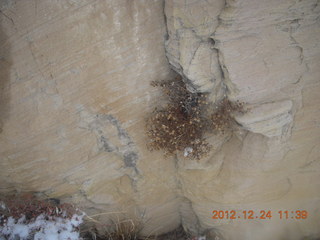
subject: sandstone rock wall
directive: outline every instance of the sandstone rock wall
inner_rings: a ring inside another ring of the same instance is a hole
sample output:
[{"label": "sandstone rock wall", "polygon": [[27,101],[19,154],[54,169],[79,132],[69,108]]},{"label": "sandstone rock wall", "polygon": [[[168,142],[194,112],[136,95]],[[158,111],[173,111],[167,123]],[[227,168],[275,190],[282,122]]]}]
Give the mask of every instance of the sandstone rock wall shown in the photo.
[{"label": "sandstone rock wall", "polygon": [[[183,1],[179,0],[97,1],[22,1],[9,0],[0,2],[0,167],[0,190],[2,194],[14,191],[35,191],[40,194],[78,203],[89,213],[103,213],[101,220],[109,218],[111,212],[118,212],[121,217],[135,217],[144,223],[144,234],[168,232],[181,224],[192,232],[210,231],[224,239],[299,239],[305,237],[314,238],[320,235],[320,172],[320,99],[318,95],[320,88],[320,1],[277,0],[229,0]],[[229,134],[207,137],[214,148],[207,157],[197,161],[186,160],[183,156],[166,160],[161,152],[149,152],[145,146],[144,121],[150,111],[159,103],[160,93],[149,85],[151,81],[172,77],[171,68],[180,73],[191,91],[208,92],[213,103],[225,96],[230,99],[245,101],[249,107],[248,113],[237,118],[241,130]],[[212,210],[271,210],[275,214],[271,220],[212,220]],[[304,220],[277,220],[278,210],[308,210],[309,216]]]},{"label": "sandstone rock wall", "polygon": [[[248,113],[236,119],[243,129],[230,136],[219,136],[211,137],[215,149],[208,158],[195,163],[179,159],[178,173],[183,194],[191,203],[190,214],[197,216],[198,222],[203,229],[214,228],[226,239],[300,239],[304,236],[317,236],[319,232],[319,150],[319,99],[315,93],[319,91],[320,63],[320,49],[319,42],[320,32],[319,23],[320,10],[319,1],[259,1],[255,0],[229,1],[178,1],[166,1],[166,13],[169,37],[166,43],[167,57],[172,66],[185,77],[185,82],[194,90],[213,93],[212,101],[216,101],[224,95],[233,100],[245,101],[249,109]],[[276,215],[278,211],[285,208],[292,210],[307,208],[310,214],[306,221],[278,221],[275,216],[269,221],[253,220],[242,221],[234,220],[214,220],[210,218],[212,210],[252,210],[257,211],[269,209]],[[187,215],[184,226],[193,227]]]},{"label": "sandstone rock wall", "polygon": [[150,86],[150,81],[166,78],[170,76],[170,69],[165,56],[164,42],[166,31],[163,9],[164,3],[159,1],[55,1],[1,1],[1,120],[0,149],[1,155],[0,186],[2,194],[13,190],[24,191],[36,191],[51,197],[66,199],[81,204],[90,212],[123,212],[123,217],[136,217],[148,222],[149,232],[165,232],[180,225],[180,216],[176,210],[179,203],[176,193],[174,165],[172,161],[164,160],[161,153],[151,153],[145,148],[144,121],[147,114],[152,110],[157,99],[158,91]]}]

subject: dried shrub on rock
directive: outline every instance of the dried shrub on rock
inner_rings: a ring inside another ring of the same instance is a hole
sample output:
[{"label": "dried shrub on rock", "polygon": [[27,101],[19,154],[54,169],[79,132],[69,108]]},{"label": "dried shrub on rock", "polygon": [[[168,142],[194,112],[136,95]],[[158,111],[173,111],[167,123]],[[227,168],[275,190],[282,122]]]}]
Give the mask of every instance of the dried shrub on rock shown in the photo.
[{"label": "dried shrub on rock", "polygon": [[58,199],[43,199],[45,200],[38,199],[32,194],[22,195],[18,195],[1,197],[0,206],[0,239],[14,240],[19,239],[23,240],[34,239],[40,240],[51,239],[58,239],[79,240],[80,232],[80,226],[83,222],[84,213],[76,209],[71,205],[67,204],[60,204]]},{"label": "dried shrub on rock", "polygon": [[141,234],[142,228],[142,224],[132,220],[133,219],[127,219],[129,220],[117,221],[114,222],[110,225],[115,226],[111,229],[106,229],[105,233],[99,233],[99,231],[95,228],[85,232],[83,232],[82,237],[83,240],[197,240],[204,239],[204,237],[197,237],[193,236],[185,231],[182,226],[181,226],[176,229],[172,231],[158,236],[159,235],[142,236]]},{"label": "dried shrub on rock", "polygon": [[192,93],[188,91],[184,83],[180,77],[173,80],[170,80],[153,82],[151,86],[161,87],[162,91],[168,98],[168,102],[167,106],[161,109],[155,109],[149,119],[147,119],[147,134],[150,140],[149,144],[150,150],[164,150],[167,155],[172,155],[177,152],[182,152],[190,149],[187,153],[188,157],[199,159],[206,153],[208,152],[210,148],[209,144],[205,141],[204,136],[206,129],[209,124],[209,120],[204,113],[207,107],[206,94],[200,93]]},{"label": "dried shrub on rock", "polygon": [[68,204],[59,204],[59,201],[55,199],[51,199],[41,200],[37,199],[34,195],[30,194],[25,194],[21,195],[17,195],[2,197],[0,200],[0,214],[2,221],[5,221],[8,217],[12,217],[17,220],[25,215],[26,221],[31,221],[33,220],[42,214],[44,214],[48,217],[56,217],[71,218],[76,211],[72,205]]},{"label": "dried shrub on rock", "polygon": [[224,133],[226,131],[231,129],[232,130],[236,124],[233,114],[243,114],[247,111],[244,108],[244,103],[239,101],[233,102],[232,102],[226,98],[224,98],[216,105],[212,114],[211,115],[211,124],[212,130]]},{"label": "dried shrub on rock", "polygon": [[89,231],[88,230],[82,234],[82,239],[85,240],[135,240],[139,240],[150,239],[148,238],[141,238],[140,236],[141,226],[130,219],[131,220],[121,221],[115,222],[111,224],[113,227],[112,229],[108,229],[103,233],[99,233],[99,231],[95,228],[94,228]]},{"label": "dried shrub on rock", "polygon": [[152,86],[161,88],[163,92],[168,98],[168,102],[166,106],[162,108],[155,108],[151,115],[146,122],[147,134],[149,138],[148,147],[152,150],[164,150],[166,155],[173,155],[179,152],[184,153],[184,156],[193,159],[199,159],[209,152],[211,147],[205,138],[205,133],[210,132],[213,130],[224,131],[234,125],[234,119],[232,114],[236,112],[240,113],[243,112],[243,103],[238,102],[232,103],[226,98],[219,102],[215,107],[207,102],[208,94],[204,93],[192,93],[187,88],[180,76],[172,80],[158,81],[152,82]]},{"label": "dried shrub on rock", "polygon": [[204,239],[202,238],[192,237],[192,235],[190,233],[186,232],[184,228],[181,226],[178,227],[178,228],[168,233],[161,235],[155,239],[158,240],[193,240]]}]

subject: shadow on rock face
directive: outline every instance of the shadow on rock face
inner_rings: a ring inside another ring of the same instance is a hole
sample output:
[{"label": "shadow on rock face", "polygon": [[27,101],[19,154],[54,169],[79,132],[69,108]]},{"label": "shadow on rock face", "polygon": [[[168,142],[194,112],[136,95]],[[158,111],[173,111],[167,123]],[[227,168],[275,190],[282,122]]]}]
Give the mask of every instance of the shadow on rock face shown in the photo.
[{"label": "shadow on rock face", "polygon": [[8,118],[9,112],[10,92],[9,94],[10,86],[9,82],[10,80],[10,68],[12,64],[11,60],[10,51],[10,46],[7,35],[5,33],[3,29],[3,24],[6,20],[0,8],[1,13],[0,16],[0,134],[2,133],[5,120]]}]

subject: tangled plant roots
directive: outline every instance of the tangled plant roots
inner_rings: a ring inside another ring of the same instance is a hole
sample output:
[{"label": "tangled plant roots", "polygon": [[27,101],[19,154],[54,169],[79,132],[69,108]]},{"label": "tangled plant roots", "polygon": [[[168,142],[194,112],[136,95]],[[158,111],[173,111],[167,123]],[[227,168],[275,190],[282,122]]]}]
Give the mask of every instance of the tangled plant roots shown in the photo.
[{"label": "tangled plant roots", "polygon": [[208,94],[202,93],[191,93],[186,87],[180,76],[173,80],[160,81],[152,82],[152,86],[156,87],[160,87],[168,99],[168,103],[165,107],[160,109],[156,108],[147,120],[146,124],[147,134],[150,140],[148,144],[150,150],[164,150],[166,155],[173,155],[179,152],[183,152],[185,157],[193,159],[199,159],[209,152],[211,148],[204,136],[206,132],[217,131],[224,132],[235,124],[232,114],[236,112],[240,113],[244,113],[243,103],[238,102],[234,103],[225,98],[215,107],[209,104],[207,100]]}]

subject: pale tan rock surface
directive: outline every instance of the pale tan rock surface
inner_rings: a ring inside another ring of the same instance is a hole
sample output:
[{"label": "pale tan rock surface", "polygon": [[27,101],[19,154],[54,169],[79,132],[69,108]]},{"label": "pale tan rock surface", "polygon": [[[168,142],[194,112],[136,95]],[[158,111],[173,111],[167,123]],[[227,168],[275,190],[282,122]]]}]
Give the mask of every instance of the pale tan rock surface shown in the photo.
[{"label": "pale tan rock surface", "polygon": [[[319,167],[320,155],[319,98],[315,94],[320,91],[320,48],[319,44],[320,32],[320,8],[318,1],[259,1],[255,0],[229,1],[184,1],[174,0],[166,2],[166,13],[169,37],[166,43],[167,55],[170,63],[184,75],[186,83],[200,91],[211,91],[214,87],[215,97],[211,99],[216,102],[223,94],[234,100],[246,101],[249,111],[244,115],[235,117],[242,126],[242,130],[224,138],[210,139],[214,146],[219,146],[205,159],[192,163],[180,158],[178,172],[183,196],[191,202],[190,216],[197,216],[198,224],[204,229],[212,228],[223,239],[299,239],[319,236],[320,208],[320,171]],[[213,210],[254,210],[257,214],[261,210],[271,210],[273,214],[272,220],[215,220],[211,219]],[[283,209],[294,210],[307,209],[310,217],[306,220],[279,220],[278,211]],[[199,51],[211,56],[216,60],[204,61],[202,65],[194,64],[204,58]],[[216,72],[210,71],[210,64],[218,63],[219,67]],[[185,226],[192,229],[193,222],[185,221]],[[185,47],[185,38],[189,38],[189,45]]]},{"label": "pale tan rock surface", "polygon": [[[320,236],[320,97],[320,7],[318,1],[269,0],[265,1],[252,0],[230,1],[219,0],[193,1],[170,0],[164,1],[145,0],[131,1],[120,0],[96,1],[21,1],[9,0],[0,2],[0,102],[0,193],[15,191],[33,191],[81,204],[89,213],[123,212],[119,216],[135,217],[144,223],[144,234],[168,232],[181,224],[192,232],[210,231],[224,239],[290,239],[315,238]],[[144,121],[149,112],[159,103],[159,92],[150,86],[151,81],[171,77],[170,66],[183,75],[190,90],[210,93],[211,101],[217,101],[225,95],[232,99],[247,102],[250,111],[236,120],[244,126],[233,134],[215,136],[209,135],[208,139],[214,147],[210,155],[198,161],[186,160],[181,154],[175,159],[164,159],[162,152],[149,152],[146,147],[146,137],[144,133]],[[274,216],[269,220],[215,220],[211,219],[213,210],[271,210]],[[308,220],[279,220],[278,210],[309,210]]]},{"label": "pale tan rock surface", "polygon": [[270,103],[261,104],[256,107],[251,107],[246,114],[237,116],[235,118],[238,123],[242,125],[243,128],[251,132],[258,133],[262,134],[268,137],[282,136],[292,122],[292,117],[291,113],[292,109],[292,101],[288,100],[285,100],[280,102]]},{"label": "pale tan rock surface", "polygon": [[144,126],[146,114],[151,111],[157,99],[157,91],[150,86],[150,81],[167,78],[170,74],[170,69],[165,56],[164,42],[166,31],[162,1],[53,1],[1,1],[1,96],[1,115],[0,154],[1,158],[0,183],[1,192],[7,192],[12,190],[41,192],[51,197],[64,198],[72,197],[73,201],[101,212],[123,211],[120,217],[136,217],[148,222],[149,232],[165,232],[180,225],[180,217],[177,210],[179,202],[176,192],[174,162],[164,160],[161,153],[150,153],[145,146]]}]

